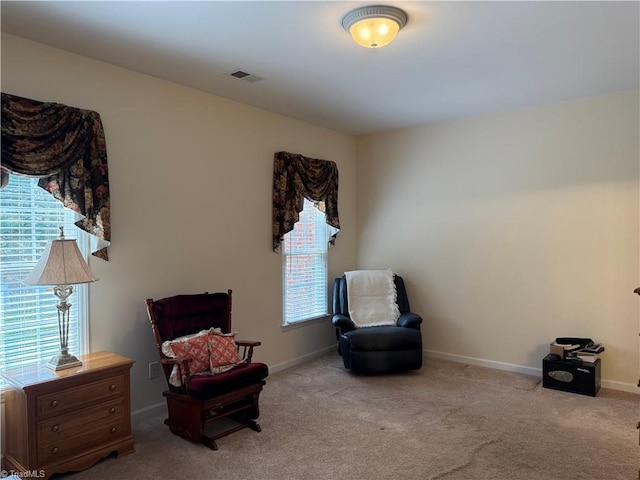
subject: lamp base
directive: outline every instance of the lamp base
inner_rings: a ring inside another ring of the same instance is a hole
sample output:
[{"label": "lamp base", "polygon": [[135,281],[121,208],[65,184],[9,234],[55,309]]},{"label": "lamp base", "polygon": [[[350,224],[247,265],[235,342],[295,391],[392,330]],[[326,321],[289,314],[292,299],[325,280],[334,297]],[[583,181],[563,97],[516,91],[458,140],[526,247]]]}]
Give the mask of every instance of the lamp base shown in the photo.
[{"label": "lamp base", "polygon": [[56,371],[74,367],[81,366],[82,362],[76,357],[72,355],[68,354],[62,354],[52,357],[51,359],[46,365],[47,369],[48,368]]}]

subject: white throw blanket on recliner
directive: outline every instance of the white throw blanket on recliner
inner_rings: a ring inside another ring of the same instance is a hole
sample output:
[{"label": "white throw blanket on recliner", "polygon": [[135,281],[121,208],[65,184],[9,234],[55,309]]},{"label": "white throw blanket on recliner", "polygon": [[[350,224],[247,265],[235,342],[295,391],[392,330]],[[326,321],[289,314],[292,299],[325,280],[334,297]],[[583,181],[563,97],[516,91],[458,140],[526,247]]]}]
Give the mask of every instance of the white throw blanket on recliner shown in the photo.
[{"label": "white throw blanket on recliner", "polygon": [[397,295],[392,270],[360,270],[356,271],[345,272],[347,287],[349,316],[357,327],[364,327],[388,325],[395,325],[400,313],[397,304]]}]

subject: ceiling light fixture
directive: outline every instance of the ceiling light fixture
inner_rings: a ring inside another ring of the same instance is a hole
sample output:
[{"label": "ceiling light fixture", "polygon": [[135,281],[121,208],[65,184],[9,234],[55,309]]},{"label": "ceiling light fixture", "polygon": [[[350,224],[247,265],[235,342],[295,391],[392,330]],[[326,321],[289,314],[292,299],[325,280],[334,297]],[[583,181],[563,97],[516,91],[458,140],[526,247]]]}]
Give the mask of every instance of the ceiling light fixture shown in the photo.
[{"label": "ceiling light fixture", "polygon": [[404,11],[395,7],[379,5],[356,8],[346,14],[342,19],[342,25],[344,29],[348,31],[356,43],[367,48],[380,48],[388,44],[393,40],[400,29],[407,23],[408,17]]}]

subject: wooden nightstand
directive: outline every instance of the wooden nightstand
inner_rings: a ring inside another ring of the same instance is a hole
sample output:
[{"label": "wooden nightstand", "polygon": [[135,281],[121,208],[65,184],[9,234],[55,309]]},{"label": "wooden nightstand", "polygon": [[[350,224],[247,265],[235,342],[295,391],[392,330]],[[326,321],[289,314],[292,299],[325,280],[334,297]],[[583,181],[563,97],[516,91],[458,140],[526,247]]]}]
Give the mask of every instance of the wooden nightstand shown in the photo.
[{"label": "wooden nightstand", "polygon": [[80,357],[82,366],[54,372],[43,365],[14,369],[1,373],[8,386],[4,393],[5,409],[6,448],[3,468],[8,471],[25,472],[39,471],[40,478],[47,479],[55,473],[84,470],[115,450],[119,456],[134,452],[134,441],[131,431],[130,396],[130,369],[134,361],[109,352],[98,352]]}]

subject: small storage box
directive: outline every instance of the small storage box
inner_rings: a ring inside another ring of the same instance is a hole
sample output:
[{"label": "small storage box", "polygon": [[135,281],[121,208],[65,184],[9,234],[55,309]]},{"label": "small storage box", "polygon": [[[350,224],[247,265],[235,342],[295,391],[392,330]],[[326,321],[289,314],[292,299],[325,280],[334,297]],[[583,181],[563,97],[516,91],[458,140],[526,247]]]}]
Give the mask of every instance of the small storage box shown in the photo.
[{"label": "small storage box", "polygon": [[547,355],[543,360],[543,387],[591,396],[596,396],[601,386],[601,375],[600,371],[601,359],[597,359],[594,363],[588,363],[584,362],[580,364],[569,361],[556,360],[554,355]]}]

